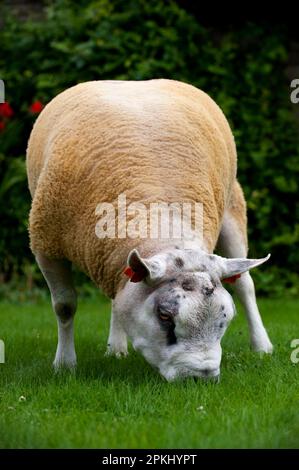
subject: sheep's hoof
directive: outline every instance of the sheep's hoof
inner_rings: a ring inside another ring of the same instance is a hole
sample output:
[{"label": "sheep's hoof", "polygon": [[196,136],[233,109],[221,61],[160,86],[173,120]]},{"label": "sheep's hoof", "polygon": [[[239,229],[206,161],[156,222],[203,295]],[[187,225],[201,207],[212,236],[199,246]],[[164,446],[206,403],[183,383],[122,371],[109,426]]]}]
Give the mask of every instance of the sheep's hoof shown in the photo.
[{"label": "sheep's hoof", "polygon": [[266,340],[262,342],[260,342],[254,343],[252,346],[253,351],[257,352],[263,355],[264,354],[272,354],[273,350],[273,346],[269,339]]},{"label": "sheep's hoof", "polygon": [[121,346],[123,347],[117,346],[108,345],[105,353],[105,357],[113,357],[113,356],[119,359],[126,357],[128,354],[127,347]]},{"label": "sheep's hoof", "polygon": [[63,360],[55,358],[54,363],[53,361],[53,366],[55,373],[59,373],[64,371],[68,371],[74,373],[76,369],[76,364],[77,366],[76,360],[68,361]]}]

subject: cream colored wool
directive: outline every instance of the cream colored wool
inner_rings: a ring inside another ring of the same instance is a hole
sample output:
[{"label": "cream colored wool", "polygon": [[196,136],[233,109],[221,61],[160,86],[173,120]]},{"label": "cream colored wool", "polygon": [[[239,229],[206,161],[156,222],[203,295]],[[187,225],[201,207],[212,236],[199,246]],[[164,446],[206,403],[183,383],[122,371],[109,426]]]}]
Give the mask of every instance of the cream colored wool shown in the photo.
[{"label": "cream colored wool", "polygon": [[220,109],[208,95],[190,85],[175,81],[161,79],[146,81],[97,81],[80,84],[69,89],[57,96],[47,105],[38,118],[31,133],[27,153],[27,165],[29,186],[33,199],[30,217],[30,235],[32,252],[41,253],[51,258],[67,258],[85,272],[109,297],[114,297],[123,279],[122,271],[125,266],[128,254],[132,248],[138,247],[142,256],[153,254],[159,247],[157,242],[129,239],[97,239],[95,232],[96,218],[95,209],[100,202],[115,202],[120,193],[126,194],[128,204],[134,201],[141,201],[147,205],[152,202],[202,202],[204,206],[204,243],[210,253],[214,250],[220,230],[224,211],[232,200],[232,210],[238,213],[238,206],[244,206],[242,191],[236,181],[236,153],[234,140],[226,119]]}]

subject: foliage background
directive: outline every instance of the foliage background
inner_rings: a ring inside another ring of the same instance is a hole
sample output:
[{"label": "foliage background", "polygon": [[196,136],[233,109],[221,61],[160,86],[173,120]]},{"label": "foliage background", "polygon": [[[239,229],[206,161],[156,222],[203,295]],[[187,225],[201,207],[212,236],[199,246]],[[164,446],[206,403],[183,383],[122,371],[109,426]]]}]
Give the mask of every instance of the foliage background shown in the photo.
[{"label": "foliage background", "polygon": [[220,30],[215,27],[205,24],[184,9],[178,2],[158,0],[94,0],[54,0],[46,8],[46,17],[24,21],[12,16],[10,10],[1,7],[2,26],[0,32],[0,77],[6,82],[6,98],[14,112],[13,117],[1,119],[4,125],[0,133],[0,215],[1,219],[0,254],[0,270],[2,281],[26,280],[26,286],[31,287],[41,281],[28,246],[27,223],[30,202],[24,162],[27,142],[36,114],[28,109],[36,99],[45,104],[60,91],[79,82],[97,79],[125,79],[138,80],[163,77],[181,80],[201,88],[210,94],[222,108],[231,123],[237,144],[239,159],[239,178],[243,186],[248,204],[250,256],[259,257],[272,252],[271,264],[254,273],[259,294],[299,293],[299,206],[298,202],[299,150],[298,129],[291,109],[289,84],[285,74],[289,48],[289,34],[284,26],[270,26],[262,22],[243,23],[239,28]]}]

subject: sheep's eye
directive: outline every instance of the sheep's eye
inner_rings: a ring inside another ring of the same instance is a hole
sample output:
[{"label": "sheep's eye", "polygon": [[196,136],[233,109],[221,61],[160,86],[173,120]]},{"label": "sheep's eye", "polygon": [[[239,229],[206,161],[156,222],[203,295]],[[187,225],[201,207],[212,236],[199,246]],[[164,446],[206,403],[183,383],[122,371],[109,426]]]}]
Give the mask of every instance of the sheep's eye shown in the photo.
[{"label": "sheep's eye", "polygon": [[171,316],[163,313],[159,313],[159,317],[161,321],[165,322],[167,321],[171,321]]},{"label": "sheep's eye", "polygon": [[172,322],[172,317],[170,313],[169,313],[163,308],[158,307],[157,312],[159,319],[163,322]]},{"label": "sheep's eye", "polygon": [[165,330],[167,339],[167,343],[168,345],[172,345],[176,343],[177,341],[176,336],[174,330],[175,330],[175,326],[173,318],[174,317],[170,314],[172,313],[168,314],[165,310],[158,308],[157,313],[158,313],[159,321],[160,319],[162,329]]}]

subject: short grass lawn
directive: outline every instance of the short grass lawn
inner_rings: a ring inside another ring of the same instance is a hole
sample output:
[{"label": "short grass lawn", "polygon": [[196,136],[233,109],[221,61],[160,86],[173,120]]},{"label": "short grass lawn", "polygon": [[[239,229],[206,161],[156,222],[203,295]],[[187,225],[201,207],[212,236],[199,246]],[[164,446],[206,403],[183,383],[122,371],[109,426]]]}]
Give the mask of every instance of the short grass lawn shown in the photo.
[{"label": "short grass lawn", "polygon": [[127,359],[104,358],[109,325],[109,302],[100,296],[79,302],[76,320],[76,343],[78,367],[75,375],[66,373],[54,375],[51,366],[56,346],[56,323],[49,301],[17,303],[4,301],[0,303],[0,337],[6,344],[6,364],[0,364],[0,447],[5,448],[253,448],[296,448],[299,443],[299,365],[290,361],[292,339],[299,338],[299,305],[297,300],[281,299],[260,299],[259,304],[264,321],[276,349],[272,356],[261,357],[249,350],[247,326],[241,309],[223,339],[223,355],[221,379],[219,384],[196,382],[192,379],[175,383],[167,383],[145,361],[141,356],[131,350]]}]

